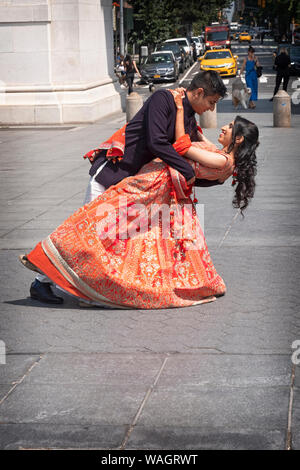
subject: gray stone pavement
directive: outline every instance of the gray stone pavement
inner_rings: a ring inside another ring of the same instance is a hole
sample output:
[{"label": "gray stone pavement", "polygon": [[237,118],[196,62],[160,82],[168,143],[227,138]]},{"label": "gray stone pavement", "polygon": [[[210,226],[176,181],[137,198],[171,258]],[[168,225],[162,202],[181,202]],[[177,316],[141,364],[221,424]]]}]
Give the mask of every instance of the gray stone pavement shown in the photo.
[{"label": "gray stone pavement", "polygon": [[[123,124],[124,114],[114,115],[93,125],[74,128],[32,129],[0,129],[1,164],[0,171],[1,216],[0,221],[1,293],[0,338],[6,345],[6,365],[0,365],[0,449],[44,448],[59,449],[271,449],[300,448],[300,368],[292,363],[292,342],[300,340],[299,289],[300,200],[299,141],[300,116],[294,114],[291,129],[273,129],[272,124],[272,104],[261,99],[256,110],[240,112],[260,126],[259,160],[256,195],[243,220],[231,204],[233,193],[230,180],[222,187],[197,190],[198,201],[205,204],[205,235],[215,266],[227,283],[228,293],[214,303],[183,309],[157,310],[127,310],[79,309],[75,301],[67,298],[63,306],[56,307],[43,305],[28,298],[29,286],[33,279],[32,273],[21,266],[16,258],[20,252],[28,251],[81,205],[88,180],[89,164],[81,157]],[[230,102],[225,100],[219,107],[219,125],[229,122],[234,115]],[[205,133],[216,142],[217,130],[209,130]]]}]

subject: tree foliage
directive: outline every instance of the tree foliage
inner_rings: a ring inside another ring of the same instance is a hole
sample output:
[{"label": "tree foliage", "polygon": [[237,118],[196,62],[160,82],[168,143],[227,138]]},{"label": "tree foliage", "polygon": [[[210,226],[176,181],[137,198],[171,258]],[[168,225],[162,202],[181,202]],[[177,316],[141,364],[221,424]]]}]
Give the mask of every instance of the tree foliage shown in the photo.
[{"label": "tree foliage", "polygon": [[264,16],[268,16],[273,25],[275,23],[275,19],[277,19],[277,23],[280,31],[285,33],[289,28],[292,21],[294,19],[296,23],[300,24],[300,4],[299,0],[267,0],[265,5],[264,12]]},{"label": "tree foliage", "polygon": [[207,24],[218,19],[218,13],[222,8],[226,8],[231,2],[231,0],[190,0],[186,3],[181,0],[130,0],[130,4],[133,6],[134,28],[130,36],[130,42],[152,46],[169,38],[188,34],[193,24],[194,33],[197,34]]},{"label": "tree foliage", "polygon": [[249,22],[253,19],[250,15],[253,7],[254,15],[259,25],[264,26],[266,22],[271,24],[272,28],[281,32],[281,33],[285,33],[289,30],[291,22],[294,18],[295,23],[300,23],[300,4],[299,0],[245,0],[245,10],[243,14],[244,18]]}]

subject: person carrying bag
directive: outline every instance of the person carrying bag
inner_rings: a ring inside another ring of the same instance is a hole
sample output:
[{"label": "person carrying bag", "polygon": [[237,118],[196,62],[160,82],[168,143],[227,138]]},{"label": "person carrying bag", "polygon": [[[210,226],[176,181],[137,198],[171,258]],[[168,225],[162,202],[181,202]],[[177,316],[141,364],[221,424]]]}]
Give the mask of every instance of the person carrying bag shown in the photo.
[{"label": "person carrying bag", "polygon": [[125,57],[124,61],[124,65],[126,77],[125,79],[128,86],[128,94],[131,94],[133,90],[133,85],[135,71],[137,73],[140,78],[141,76],[139,70],[138,70],[135,62],[128,53]]}]

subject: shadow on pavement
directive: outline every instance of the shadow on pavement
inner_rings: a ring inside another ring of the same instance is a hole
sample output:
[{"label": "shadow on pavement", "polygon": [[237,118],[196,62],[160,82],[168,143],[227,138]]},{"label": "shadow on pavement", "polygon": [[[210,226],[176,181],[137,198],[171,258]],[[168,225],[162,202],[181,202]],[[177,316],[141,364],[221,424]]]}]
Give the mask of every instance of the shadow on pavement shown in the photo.
[{"label": "shadow on pavement", "polygon": [[34,300],[29,297],[27,298],[9,301],[2,302],[5,304],[17,306],[24,306],[32,308],[33,307],[41,309],[41,308],[50,309],[48,308],[55,309],[61,309],[59,310],[66,309],[71,310],[77,309],[81,311],[88,310],[88,311],[99,310],[110,310],[109,308],[97,306],[87,307],[82,307],[78,305],[78,301],[64,298],[64,303],[60,305],[43,303],[36,300]]},{"label": "shadow on pavement", "polygon": [[48,304],[33,300],[29,297],[27,297],[27,298],[9,301],[5,301],[2,303],[6,304],[18,306],[36,307],[41,308],[50,308],[61,309],[70,308],[70,305],[66,305],[65,303],[57,305],[53,304]]}]

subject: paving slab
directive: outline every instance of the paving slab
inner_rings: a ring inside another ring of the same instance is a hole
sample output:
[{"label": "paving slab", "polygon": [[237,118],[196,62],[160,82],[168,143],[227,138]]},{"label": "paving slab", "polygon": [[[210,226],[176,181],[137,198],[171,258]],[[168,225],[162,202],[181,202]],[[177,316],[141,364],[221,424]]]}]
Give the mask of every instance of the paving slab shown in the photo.
[{"label": "paving slab", "polygon": [[285,432],[287,421],[287,414],[289,403],[288,387],[264,387],[260,386],[250,387],[218,387],[208,386],[204,388],[198,387],[197,390],[188,386],[181,386],[176,389],[172,388],[159,388],[153,391],[139,418],[138,424],[149,427],[156,426],[172,426],[199,427],[203,429],[211,427],[224,431],[228,430],[233,431],[239,428],[262,433],[267,430],[278,430]]},{"label": "paving slab", "polygon": [[129,425],[133,420],[146,394],[147,388],[142,386],[134,389],[130,385],[120,385],[113,387],[108,387],[92,384],[38,384],[40,385],[20,383],[3,402],[1,406],[1,424],[16,423],[66,424],[85,425],[107,425],[118,426]]},{"label": "paving slab", "polygon": [[[8,393],[12,388],[13,386],[8,384],[4,385],[0,384],[0,403],[6,397]],[[5,366],[1,365],[1,369],[2,368]],[[2,432],[3,431],[0,431],[0,436]]]},{"label": "paving slab", "polygon": [[290,386],[292,367],[291,359],[289,355],[265,355],[267,354],[256,355],[206,354],[203,352],[198,354],[173,354],[168,357],[156,387],[158,390],[169,389],[179,389],[183,387],[191,388],[202,390],[208,387],[231,387],[246,388],[258,386],[260,387],[264,386],[268,387],[273,386]]},{"label": "paving slab", "polygon": [[146,389],[152,385],[159,371],[163,364],[163,355],[155,354],[128,354],[78,353],[62,354],[52,353],[44,355],[42,359],[25,379],[24,384],[38,385],[43,384],[90,384],[114,389],[123,386],[131,385],[135,389],[141,388]]},{"label": "paving slab", "polygon": [[134,429],[127,445],[125,449],[132,450],[140,449],[149,450],[164,450],[168,449],[173,450],[191,450],[195,449],[200,450],[275,450],[284,449],[285,445],[285,435],[284,431],[276,430],[272,431],[268,430],[261,432],[253,430],[249,430],[247,426],[244,430],[240,425],[236,431],[226,428],[215,428],[208,426],[166,426],[153,426],[149,427],[137,425]]},{"label": "paving slab", "polygon": [[1,424],[0,443],[0,449],[5,450],[58,449],[84,449],[116,449],[120,447],[127,432],[128,426],[98,425],[56,424],[47,424],[35,423],[17,424],[11,423],[9,424]]},{"label": "paving slab", "polygon": [[0,367],[0,384],[14,385],[18,381],[25,375],[32,366],[34,364],[39,360],[39,355],[34,355],[36,356],[24,354],[16,355],[6,354],[6,364]]}]

